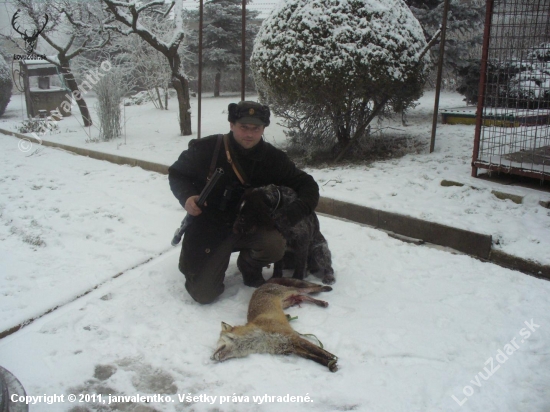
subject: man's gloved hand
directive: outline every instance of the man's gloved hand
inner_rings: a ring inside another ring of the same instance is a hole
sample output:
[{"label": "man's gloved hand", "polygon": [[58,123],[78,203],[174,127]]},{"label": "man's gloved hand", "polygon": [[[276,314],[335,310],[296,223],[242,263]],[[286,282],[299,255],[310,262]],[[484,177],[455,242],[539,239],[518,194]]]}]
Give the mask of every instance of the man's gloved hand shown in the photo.
[{"label": "man's gloved hand", "polygon": [[297,200],[280,209],[275,212],[275,216],[276,220],[280,220],[282,224],[288,224],[288,227],[291,227],[295,225],[304,218],[307,213],[307,209],[305,205],[299,200]]}]

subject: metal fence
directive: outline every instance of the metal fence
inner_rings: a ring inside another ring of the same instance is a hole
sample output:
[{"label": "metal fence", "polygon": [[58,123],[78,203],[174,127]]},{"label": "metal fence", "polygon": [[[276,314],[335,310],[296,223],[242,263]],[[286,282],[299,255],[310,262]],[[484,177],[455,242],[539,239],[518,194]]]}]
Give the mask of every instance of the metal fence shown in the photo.
[{"label": "metal fence", "polygon": [[472,175],[477,176],[478,168],[550,180],[550,0],[487,0],[487,9],[482,60],[474,146]]}]

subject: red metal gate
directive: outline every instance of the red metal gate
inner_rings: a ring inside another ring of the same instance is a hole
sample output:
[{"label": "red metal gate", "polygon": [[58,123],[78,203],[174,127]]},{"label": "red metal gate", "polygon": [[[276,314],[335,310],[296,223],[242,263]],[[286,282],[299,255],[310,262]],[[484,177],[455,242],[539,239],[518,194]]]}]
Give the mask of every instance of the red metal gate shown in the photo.
[{"label": "red metal gate", "polygon": [[472,175],[476,177],[479,168],[549,180],[550,173],[550,0],[487,0],[487,6],[483,50],[472,167]]}]

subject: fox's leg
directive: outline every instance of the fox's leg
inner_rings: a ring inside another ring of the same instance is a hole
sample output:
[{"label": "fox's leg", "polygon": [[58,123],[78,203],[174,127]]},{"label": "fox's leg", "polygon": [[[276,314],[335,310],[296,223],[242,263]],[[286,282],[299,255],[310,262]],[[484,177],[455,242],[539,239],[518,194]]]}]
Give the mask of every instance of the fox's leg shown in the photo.
[{"label": "fox's leg", "polygon": [[335,372],[338,370],[337,361],[337,357],[329,352],[300,337],[296,337],[294,340],[294,344],[295,354],[304,358],[312,360],[324,366],[328,367],[331,372]]},{"label": "fox's leg", "polygon": [[328,307],[328,302],[321,300],[316,299],[310,296],[302,294],[301,293],[304,289],[297,291],[297,294],[293,294],[282,300],[283,309],[296,305],[298,305],[304,302],[309,302],[322,307]]},{"label": "fox's leg", "polygon": [[284,286],[300,289],[300,293],[314,293],[331,291],[333,287],[318,284],[302,280],[291,278],[271,278],[266,282],[278,284]]}]

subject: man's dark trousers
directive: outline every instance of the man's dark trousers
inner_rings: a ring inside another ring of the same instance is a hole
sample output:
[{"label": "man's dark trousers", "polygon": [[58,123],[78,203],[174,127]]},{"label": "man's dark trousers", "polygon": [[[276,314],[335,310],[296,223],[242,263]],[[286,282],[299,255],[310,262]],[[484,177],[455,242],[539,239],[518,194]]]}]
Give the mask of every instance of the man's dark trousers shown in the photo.
[{"label": "man's dark trousers", "polygon": [[[230,234],[206,261],[196,273],[184,273],[186,280],[185,286],[190,295],[198,302],[204,304],[210,303],[223,293],[225,273],[229,265],[230,257],[233,252],[240,251],[240,257],[250,266],[256,267],[260,272],[262,267],[282,259],[285,251],[286,242],[280,232],[274,230],[259,230],[252,234]],[[182,266],[183,252],[180,257],[180,270],[183,274]]]}]

